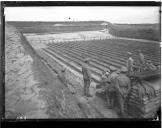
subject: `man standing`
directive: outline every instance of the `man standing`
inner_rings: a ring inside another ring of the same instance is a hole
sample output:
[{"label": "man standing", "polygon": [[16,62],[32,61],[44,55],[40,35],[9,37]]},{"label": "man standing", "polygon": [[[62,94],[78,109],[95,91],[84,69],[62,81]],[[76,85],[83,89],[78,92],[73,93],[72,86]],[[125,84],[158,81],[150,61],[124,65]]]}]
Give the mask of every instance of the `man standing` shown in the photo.
[{"label": "man standing", "polygon": [[143,71],[145,66],[145,58],[142,52],[140,51],[142,50],[138,50],[138,62],[140,67],[140,71]]},{"label": "man standing", "polygon": [[139,60],[140,64],[144,64],[145,62],[145,58],[142,52],[140,51],[142,50],[138,50],[138,52]]},{"label": "man standing", "polygon": [[128,58],[127,63],[126,61],[126,66],[128,70],[128,75],[130,75],[133,71],[134,59],[132,57],[132,53],[131,52],[127,52]]},{"label": "man standing", "polygon": [[121,116],[124,116],[125,115],[124,110],[124,102],[127,96],[127,94],[128,94],[131,87],[130,79],[128,78],[126,74],[128,70],[127,69],[126,67],[122,67],[121,70],[121,71],[119,75],[116,79],[115,87],[118,93],[117,92],[117,97],[119,105],[120,111]]},{"label": "man standing", "polygon": [[90,82],[91,78],[89,68],[88,70],[87,64],[89,63],[89,59],[87,57],[85,60],[84,58],[84,63],[82,65],[82,69],[84,84],[84,95],[88,97],[92,97],[91,96],[89,92]]},{"label": "man standing", "polygon": [[[109,102],[109,108],[113,108],[114,106],[114,100],[116,96],[115,83],[117,76],[118,78],[119,73],[115,67],[111,66],[110,67],[110,74],[108,80],[109,78],[110,84],[108,88],[108,92],[107,97],[108,95],[107,99]],[[109,101],[108,99],[109,97]]]}]

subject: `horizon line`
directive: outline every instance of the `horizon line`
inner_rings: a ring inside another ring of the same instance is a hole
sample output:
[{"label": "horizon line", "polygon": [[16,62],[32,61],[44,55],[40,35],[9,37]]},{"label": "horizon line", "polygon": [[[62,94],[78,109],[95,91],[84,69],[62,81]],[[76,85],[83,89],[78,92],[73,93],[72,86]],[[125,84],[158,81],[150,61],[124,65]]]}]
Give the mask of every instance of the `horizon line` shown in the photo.
[{"label": "horizon line", "polygon": [[148,23],[150,22],[142,23],[121,23],[117,22],[119,23],[115,22],[111,22],[102,20],[92,20],[78,21],[42,21],[32,20],[26,21],[28,20],[11,20],[13,21],[10,20],[8,21],[4,21],[7,22],[108,22],[112,24],[161,24],[159,22],[155,23]]}]

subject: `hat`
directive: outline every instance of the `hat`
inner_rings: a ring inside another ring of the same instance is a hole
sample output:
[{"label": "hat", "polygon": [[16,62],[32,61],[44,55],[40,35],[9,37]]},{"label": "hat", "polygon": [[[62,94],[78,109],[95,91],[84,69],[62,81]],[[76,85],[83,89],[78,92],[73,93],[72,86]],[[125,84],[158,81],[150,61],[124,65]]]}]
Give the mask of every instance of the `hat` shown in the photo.
[{"label": "hat", "polygon": [[111,66],[109,67],[110,71],[116,71],[117,69],[113,66]]},{"label": "hat", "polygon": [[66,69],[63,67],[61,70],[61,72],[65,72]]},{"label": "hat", "polygon": [[82,61],[87,62],[91,59],[87,58],[86,58]]},{"label": "hat", "polygon": [[126,67],[122,66],[120,71],[124,73],[128,71],[128,69]]},{"label": "hat", "polygon": [[132,53],[131,52],[127,52],[128,55],[132,55]]}]

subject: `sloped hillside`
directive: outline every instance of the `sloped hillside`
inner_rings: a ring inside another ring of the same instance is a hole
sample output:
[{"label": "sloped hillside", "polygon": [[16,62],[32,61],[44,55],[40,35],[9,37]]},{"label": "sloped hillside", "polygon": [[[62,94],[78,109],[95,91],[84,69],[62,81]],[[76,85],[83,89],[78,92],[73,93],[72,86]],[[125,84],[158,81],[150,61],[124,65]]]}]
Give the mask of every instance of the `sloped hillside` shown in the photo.
[{"label": "sloped hillside", "polygon": [[58,79],[57,75],[53,72],[45,65],[37,54],[26,40],[22,34],[12,26],[7,24],[5,30],[5,117],[10,119],[11,118],[18,118],[22,117],[29,118],[83,118],[87,116],[83,109],[79,107],[78,101],[72,94],[67,87],[65,87],[63,83]]},{"label": "sloped hillside", "polygon": [[124,37],[128,38],[141,39],[151,40],[155,41],[159,41],[161,40],[160,31],[160,24],[113,24],[109,23],[108,27],[110,34],[111,34],[117,37]]}]

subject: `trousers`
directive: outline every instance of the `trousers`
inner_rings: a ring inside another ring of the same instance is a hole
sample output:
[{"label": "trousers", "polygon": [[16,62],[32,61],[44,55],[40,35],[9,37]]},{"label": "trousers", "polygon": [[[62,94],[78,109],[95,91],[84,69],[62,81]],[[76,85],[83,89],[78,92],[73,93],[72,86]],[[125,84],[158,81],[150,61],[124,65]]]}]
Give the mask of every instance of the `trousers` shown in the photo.
[{"label": "trousers", "polygon": [[85,96],[90,95],[89,90],[90,84],[90,80],[88,79],[84,79],[84,95],[87,95]]},{"label": "trousers", "polygon": [[116,91],[109,91],[108,93],[109,101],[108,101],[111,107],[115,107],[114,104],[115,106],[115,101],[117,93]]},{"label": "trousers", "polygon": [[123,115],[125,114],[124,109],[124,101],[125,101],[124,97],[120,94],[118,92],[117,97],[119,108],[119,112],[122,116]]}]

